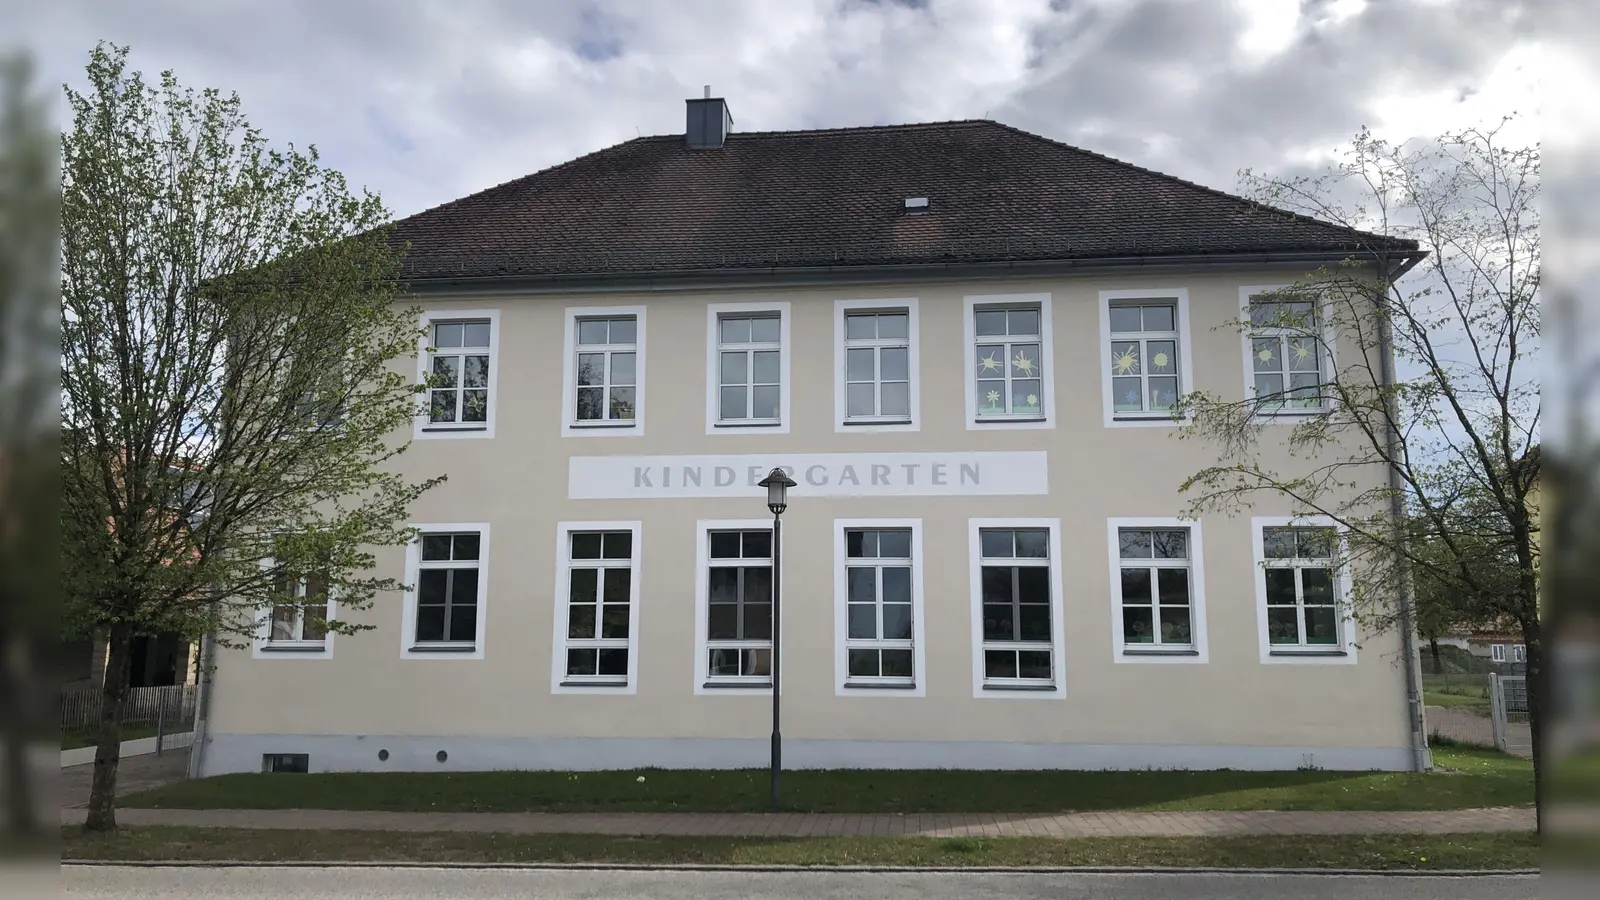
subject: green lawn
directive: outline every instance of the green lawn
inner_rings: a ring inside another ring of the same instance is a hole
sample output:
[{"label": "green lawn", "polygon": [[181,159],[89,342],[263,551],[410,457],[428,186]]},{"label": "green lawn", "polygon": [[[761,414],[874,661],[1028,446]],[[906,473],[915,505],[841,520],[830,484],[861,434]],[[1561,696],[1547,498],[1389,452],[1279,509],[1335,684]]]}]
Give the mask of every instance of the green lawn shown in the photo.
[{"label": "green lawn", "polygon": [[1423,692],[1424,704],[1428,706],[1459,708],[1467,708],[1487,716],[1490,711],[1490,703],[1489,698],[1438,691],[1425,691]]},{"label": "green lawn", "polygon": [[1392,870],[1536,868],[1539,848],[1532,833],[1492,834],[1284,836],[1209,838],[842,838],[632,838],[592,835],[538,835],[217,829],[165,827],[124,828],[108,835],[90,834],[75,826],[61,829],[62,860],[201,860],[242,862],[317,861],[504,863],[594,863],[842,866],[1094,866],[1358,868]]},{"label": "green lawn", "polygon": [[[1441,748],[1433,755],[1439,771],[1428,774],[1314,771],[983,772],[979,771],[796,771],[784,773],[785,807],[796,812],[1054,812],[1111,810],[1417,810],[1532,805],[1532,770],[1529,762],[1493,752]],[[123,807],[476,811],[767,811],[767,773],[763,770],[717,771],[642,770],[574,773],[558,772],[239,774],[177,783],[119,799]]]}]

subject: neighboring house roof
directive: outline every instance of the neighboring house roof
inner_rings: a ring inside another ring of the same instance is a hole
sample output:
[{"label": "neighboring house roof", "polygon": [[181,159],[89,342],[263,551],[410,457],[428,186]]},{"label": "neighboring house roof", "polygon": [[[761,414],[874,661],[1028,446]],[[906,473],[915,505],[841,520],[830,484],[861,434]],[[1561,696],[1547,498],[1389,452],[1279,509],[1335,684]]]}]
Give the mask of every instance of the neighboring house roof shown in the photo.
[{"label": "neighboring house roof", "polygon": [[[729,134],[721,148],[690,149],[683,135],[640,137],[400,220],[395,235],[410,243],[403,276],[416,285],[436,280],[682,272],[715,272],[1040,261],[1096,261],[1250,254],[1342,255],[1376,247],[1414,256],[1416,242],[1376,236],[1271,208],[988,120],[804,131]],[[928,197],[927,212],[908,215],[905,199]]]}]

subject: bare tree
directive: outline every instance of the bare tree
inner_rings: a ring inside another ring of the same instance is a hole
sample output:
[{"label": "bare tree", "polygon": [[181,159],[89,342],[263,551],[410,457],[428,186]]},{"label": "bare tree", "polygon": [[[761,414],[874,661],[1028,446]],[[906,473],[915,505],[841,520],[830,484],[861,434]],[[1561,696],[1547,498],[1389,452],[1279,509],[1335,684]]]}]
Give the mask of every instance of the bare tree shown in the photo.
[{"label": "bare tree", "polygon": [[1287,500],[1297,516],[1328,516],[1344,532],[1348,565],[1355,576],[1354,612],[1365,628],[1415,633],[1412,576],[1424,576],[1429,589],[1473,599],[1485,616],[1521,632],[1525,645],[1538,800],[1543,803],[1542,733],[1546,667],[1539,612],[1537,515],[1530,501],[1539,481],[1540,380],[1534,361],[1540,342],[1539,149],[1501,146],[1503,124],[1398,147],[1361,132],[1338,163],[1318,178],[1275,179],[1244,172],[1246,193],[1269,207],[1350,226],[1353,249],[1346,260],[1254,301],[1235,324],[1254,341],[1256,391],[1242,401],[1197,393],[1184,400],[1192,419],[1182,434],[1216,444],[1218,461],[1185,481],[1190,513],[1243,510],[1265,495]]}]

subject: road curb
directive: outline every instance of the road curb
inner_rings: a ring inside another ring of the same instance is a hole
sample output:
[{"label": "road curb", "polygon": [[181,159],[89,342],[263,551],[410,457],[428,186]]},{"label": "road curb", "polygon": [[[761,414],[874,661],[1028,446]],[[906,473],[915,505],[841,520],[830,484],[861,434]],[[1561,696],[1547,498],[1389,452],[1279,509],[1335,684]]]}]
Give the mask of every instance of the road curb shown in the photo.
[{"label": "road curb", "polygon": [[562,863],[541,862],[519,863],[491,862],[337,861],[158,860],[63,859],[60,866],[159,868],[362,868],[573,871],[646,871],[796,873],[832,872],[853,873],[1091,874],[1179,874],[1373,876],[1396,877],[1516,877],[1539,876],[1539,869],[1425,870],[1396,870],[1305,868],[1153,867],[1084,866],[1080,867],[1017,866],[831,866],[699,864]]}]

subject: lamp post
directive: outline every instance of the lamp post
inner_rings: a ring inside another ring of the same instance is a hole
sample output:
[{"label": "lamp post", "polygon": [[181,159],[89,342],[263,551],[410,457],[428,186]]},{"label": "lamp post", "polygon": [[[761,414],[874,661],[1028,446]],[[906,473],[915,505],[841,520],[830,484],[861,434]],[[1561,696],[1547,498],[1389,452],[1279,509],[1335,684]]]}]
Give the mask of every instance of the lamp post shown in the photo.
[{"label": "lamp post", "polygon": [[780,804],[781,740],[780,672],[781,576],[781,515],[787,507],[787,489],[797,484],[776,466],[758,485],[767,488],[767,504],[774,517],[772,540],[772,602],[770,675],[772,688],[772,720],[770,774],[771,805],[776,809]]}]

